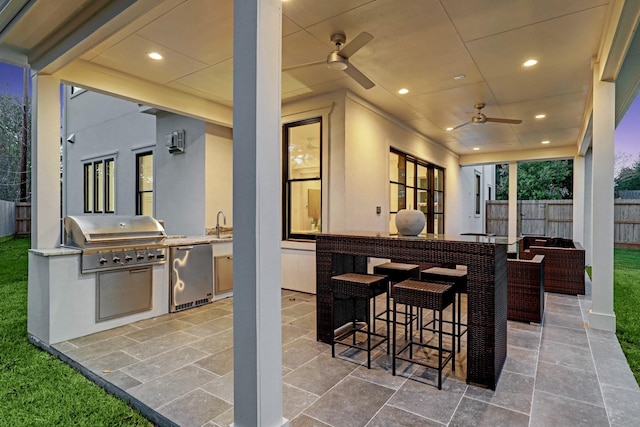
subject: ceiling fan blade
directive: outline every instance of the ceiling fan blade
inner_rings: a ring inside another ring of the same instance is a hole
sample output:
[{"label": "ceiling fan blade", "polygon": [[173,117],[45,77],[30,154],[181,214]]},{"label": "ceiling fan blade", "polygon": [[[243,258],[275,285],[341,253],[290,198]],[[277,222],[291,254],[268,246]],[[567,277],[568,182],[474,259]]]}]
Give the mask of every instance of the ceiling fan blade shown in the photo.
[{"label": "ceiling fan blade", "polygon": [[362,32],[352,40],[340,50],[340,56],[345,57],[343,58],[348,58],[354,54],[372,40],[374,37],[370,34],[366,32]]},{"label": "ceiling fan blade", "polygon": [[516,119],[512,119],[494,118],[486,118],[486,122],[506,123],[507,124],[521,124],[523,120]]},{"label": "ceiling fan blade", "polygon": [[326,64],[326,60],[321,60],[323,61],[317,61],[300,64],[288,67],[282,69],[283,72],[295,70],[297,69],[309,67],[319,65]]},{"label": "ceiling fan blade", "polygon": [[460,128],[472,122],[470,121],[466,121],[468,122],[465,122],[459,125],[454,127],[451,129],[449,130],[455,130]]},{"label": "ceiling fan blade", "polygon": [[348,67],[343,71],[352,78],[363,87],[366,89],[370,89],[376,85],[367,77],[354,66],[350,62]]}]

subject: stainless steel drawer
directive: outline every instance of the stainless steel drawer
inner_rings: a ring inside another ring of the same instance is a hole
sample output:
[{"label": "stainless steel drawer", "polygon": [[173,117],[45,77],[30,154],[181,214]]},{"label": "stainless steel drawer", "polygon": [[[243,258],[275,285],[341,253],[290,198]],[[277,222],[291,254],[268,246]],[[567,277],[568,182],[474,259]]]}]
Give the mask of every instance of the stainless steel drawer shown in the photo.
[{"label": "stainless steel drawer", "polygon": [[149,310],[152,308],[152,267],[146,267],[108,271],[96,273],[96,322],[102,321]]}]

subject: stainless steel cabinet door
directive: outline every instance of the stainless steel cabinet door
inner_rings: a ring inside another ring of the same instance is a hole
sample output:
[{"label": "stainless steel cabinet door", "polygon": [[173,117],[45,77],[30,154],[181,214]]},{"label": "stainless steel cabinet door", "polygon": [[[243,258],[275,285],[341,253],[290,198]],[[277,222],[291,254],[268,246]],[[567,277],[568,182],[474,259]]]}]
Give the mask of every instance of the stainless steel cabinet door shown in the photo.
[{"label": "stainless steel cabinet door", "polygon": [[102,321],[152,309],[152,267],[143,267],[122,270],[118,270],[102,272],[97,273],[96,282],[96,321]]},{"label": "stainless steel cabinet door", "polygon": [[171,311],[183,309],[202,304],[211,301],[213,294],[213,268],[212,249],[210,244],[204,244],[191,246],[173,247],[170,250],[171,280]]}]

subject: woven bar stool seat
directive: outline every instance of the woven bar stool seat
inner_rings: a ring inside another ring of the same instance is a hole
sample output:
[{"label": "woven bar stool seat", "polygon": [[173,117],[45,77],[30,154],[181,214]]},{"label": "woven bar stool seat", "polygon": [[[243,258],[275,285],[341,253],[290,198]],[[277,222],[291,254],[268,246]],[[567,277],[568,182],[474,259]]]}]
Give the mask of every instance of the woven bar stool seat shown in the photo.
[{"label": "woven bar stool seat", "polygon": [[[394,262],[388,262],[374,266],[373,270],[374,274],[386,275],[389,279],[389,295],[391,296],[393,286],[397,283],[409,279],[418,279],[420,274],[420,265]],[[405,326],[405,339],[407,335],[407,328],[410,322],[417,320],[417,316],[412,313],[408,312],[406,306],[403,311],[397,312],[402,316],[402,320],[399,323]],[[380,319],[389,314],[388,312],[376,313],[376,318]]]},{"label": "woven bar stool seat", "polygon": [[[467,324],[462,322],[462,312],[461,295],[467,293],[467,271],[466,267],[454,268],[432,267],[421,271],[420,276],[421,280],[447,283],[452,285],[457,296],[457,313],[452,313],[453,317],[453,321],[457,327],[456,335],[458,343],[458,352],[461,352],[461,338],[467,331]],[[424,325],[426,330],[430,330],[429,325],[431,322]]]},{"label": "woven bar stool seat", "polygon": [[[413,322],[409,325],[410,331],[408,340],[398,351],[397,346],[397,334],[395,326],[393,330],[392,375],[396,375],[396,358],[438,370],[438,389],[441,389],[442,379],[442,371],[448,362],[452,360],[452,371],[455,371],[455,333],[451,332],[452,340],[450,349],[443,349],[443,337],[444,333],[442,315],[443,310],[452,305],[455,311],[455,292],[451,285],[409,279],[395,285],[392,293],[394,309],[394,318],[396,317],[395,308],[396,304],[405,304],[410,307],[433,310],[439,313],[438,328],[433,331],[438,333],[438,345],[436,346],[423,341],[421,333],[416,341],[413,329]],[[416,357],[414,357],[414,346],[438,350],[438,364],[429,363],[427,359],[417,357],[420,352],[416,352]]]},{"label": "woven bar stool seat", "polygon": [[[388,313],[389,302],[388,285],[388,276],[354,273],[348,273],[331,277],[331,282],[333,298],[350,298],[352,302],[352,309],[351,322],[341,327],[335,332],[332,342],[332,357],[335,357],[335,345],[339,344],[365,351],[367,352],[367,367],[371,368],[371,351],[384,342],[388,343],[389,331],[389,317],[387,313],[386,324],[386,334],[377,333],[375,327],[376,318],[375,299],[378,295],[386,294],[386,308]],[[365,301],[366,310],[363,318],[359,318],[358,311],[356,307],[358,299]],[[366,343],[357,343],[357,337],[358,333],[366,335]],[[373,300],[373,316],[371,316],[371,300]],[[372,344],[372,337],[381,338]],[[387,343],[387,354],[390,350]]]}]

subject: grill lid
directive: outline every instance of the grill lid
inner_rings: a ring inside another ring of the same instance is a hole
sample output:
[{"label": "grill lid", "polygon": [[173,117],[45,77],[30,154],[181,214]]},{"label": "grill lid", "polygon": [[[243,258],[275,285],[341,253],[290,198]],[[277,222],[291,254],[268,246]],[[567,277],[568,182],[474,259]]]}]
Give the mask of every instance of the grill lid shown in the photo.
[{"label": "grill lid", "polygon": [[105,215],[79,215],[65,217],[64,221],[65,235],[65,244],[72,247],[85,248],[142,244],[159,244],[165,239],[166,234],[162,225],[155,219],[149,216]]}]

